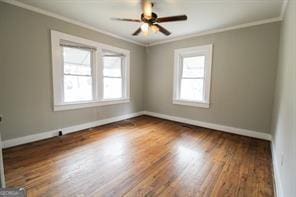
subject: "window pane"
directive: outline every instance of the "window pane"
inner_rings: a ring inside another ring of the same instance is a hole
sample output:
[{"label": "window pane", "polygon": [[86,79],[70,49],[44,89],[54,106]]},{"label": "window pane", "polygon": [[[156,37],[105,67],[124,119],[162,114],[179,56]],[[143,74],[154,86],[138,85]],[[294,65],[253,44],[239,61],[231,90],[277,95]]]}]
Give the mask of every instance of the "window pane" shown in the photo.
[{"label": "window pane", "polygon": [[75,48],[63,47],[64,70],[64,73],[67,74],[90,75],[91,75],[91,52],[92,51]]},{"label": "window pane", "polygon": [[87,101],[92,100],[92,78],[89,76],[74,76],[64,75],[64,102],[68,102]]},{"label": "window pane", "polygon": [[91,73],[91,69],[90,65],[89,67],[81,65],[77,65],[69,64],[65,63],[64,66],[64,73],[66,74],[83,75],[89,75],[90,77]]},{"label": "window pane", "polygon": [[105,77],[104,80],[104,99],[108,99],[121,98],[122,96],[122,82],[121,78],[109,78]]},{"label": "window pane", "polygon": [[183,60],[183,70],[182,77],[204,77],[204,72],[205,56],[197,56],[193,57],[184,57]]},{"label": "window pane", "polygon": [[195,101],[203,101],[203,79],[182,79],[181,82],[181,86],[180,99]]},{"label": "window pane", "polygon": [[103,72],[104,76],[115,77],[121,77],[121,73],[122,57],[116,56],[114,57],[106,56],[104,57],[103,58],[104,68]]}]

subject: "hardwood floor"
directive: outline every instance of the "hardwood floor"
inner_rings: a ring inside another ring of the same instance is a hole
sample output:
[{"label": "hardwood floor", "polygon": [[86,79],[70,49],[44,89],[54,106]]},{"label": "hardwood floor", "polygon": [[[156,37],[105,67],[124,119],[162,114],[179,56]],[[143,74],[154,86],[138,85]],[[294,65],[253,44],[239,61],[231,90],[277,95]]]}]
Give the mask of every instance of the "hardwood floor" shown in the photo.
[{"label": "hardwood floor", "polygon": [[29,196],[124,196],[253,196],[273,196],[273,190],[272,163],[269,142],[265,141],[183,124],[146,116],[136,118],[79,132],[74,133],[4,150],[4,161],[7,185],[11,187],[24,186],[27,190]]}]

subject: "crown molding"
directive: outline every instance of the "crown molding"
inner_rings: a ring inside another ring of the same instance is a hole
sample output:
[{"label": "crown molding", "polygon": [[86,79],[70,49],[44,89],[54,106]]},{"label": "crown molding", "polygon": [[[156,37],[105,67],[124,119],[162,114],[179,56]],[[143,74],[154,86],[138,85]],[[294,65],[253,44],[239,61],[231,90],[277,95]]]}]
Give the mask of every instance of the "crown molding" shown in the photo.
[{"label": "crown molding", "polygon": [[233,26],[206,31],[202,32],[198,32],[186,35],[180,36],[178,36],[174,38],[157,41],[149,43],[144,43],[140,42],[108,32],[75,20],[50,12],[43,9],[39,8],[20,2],[16,0],[0,0],[1,1],[19,7],[35,12],[52,17],[59,19],[63,21],[83,27],[103,34],[122,40],[135,44],[142,46],[148,47],[161,44],[177,41],[187,39],[189,38],[202,36],[207,35],[238,29],[254,26],[259,25],[275,22],[282,21],[284,17],[288,2],[288,0],[284,0],[282,6],[280,16],[278,17],[271,18],[257,21]]},{"label": "crown molding", "polygon": [[100,29],[84,23],[79,21],[68,18],[43,9],[39,8],[23,3],[16,0],[0,0],[1,3],[1,1],[8,4],[9,4],[26,9],[37,13],[52,17],[56,18],[69,23],[73,24],[89,29],[106,35],[122,40],[135,44],[142,46],[146,46],[146,44],[129,39]]},{"label": "crown molding", "polygon": [[254,26],[270,23],[281,21],[283,19],[280,17],[274,17],[276,18],[271,18],[248,23],[243,24],[229,27],[217,29],[212,30],[203,32],[199,32],[182,36],[178,36],[174,38],[153,42],[147,45],[148,46],[152,46],[167,43],[182,40],[194,37],[197,37],[211,34],[223,32],[249,27]]}]

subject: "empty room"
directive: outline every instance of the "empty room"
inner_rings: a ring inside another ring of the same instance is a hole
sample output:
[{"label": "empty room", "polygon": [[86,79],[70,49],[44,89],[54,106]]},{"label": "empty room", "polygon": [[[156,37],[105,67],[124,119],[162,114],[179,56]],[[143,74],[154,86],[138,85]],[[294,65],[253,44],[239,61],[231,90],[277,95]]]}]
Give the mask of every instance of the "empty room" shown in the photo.
[{"label": "empty room", "polygon": [[296,0],[0,0],[0,196],[13,197],[85,197],[118,196],[141,197],[147,196],[210,197],[238,196],[253,197],[261,196],[296,197]]}]

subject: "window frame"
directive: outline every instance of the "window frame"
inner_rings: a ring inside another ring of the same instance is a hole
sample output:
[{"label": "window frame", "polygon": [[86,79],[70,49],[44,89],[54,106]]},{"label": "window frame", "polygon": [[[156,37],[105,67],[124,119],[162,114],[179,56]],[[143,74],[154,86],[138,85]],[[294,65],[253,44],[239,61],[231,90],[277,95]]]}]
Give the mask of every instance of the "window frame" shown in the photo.
[{"label": "window frame", "polygon": [[[212,58],[212,54],[213,44],[207,44],[209,45],[205,45],[187,48],[176,49],[174,52],[174,66],[173,99],[173,104],[184,105],[196,107],[209,108],[210,106],[210,98],[211,80]],[[204,80],[204,87],[203,89],[204,93],[204,97],[203,101],[198,101],[181,99],[180,97],[181,87],[182,73],[183,69],[183,58],[188,57],[194,57],[197,56],[205,56]]]},{"label": "window frame", "polygon": [[[53,30],[51,30],[51,37],[52,59],[52,71],[53,93],[53,110],[58,111],[76,109],[99,106],[111,105],[115,104],[126,103],[130,102],[130,78],[129,74],[130,68],[130,53],[128,50],[115,47],[79,37],[67,34]],[[92,88],[93,100],[89,101],[64,102],[64,82],[63,84],[64,76],[63,47],[59,45],[62,40],[80,44],[94,49],[96,50],[92,50],[92,63],[91,67],[92,75]],[[103,50],[106,50],[121,54],[125,57],[123,59],[122,70],[122,92],[123,90],[122,98],[114,99],[103,99]]]}]

